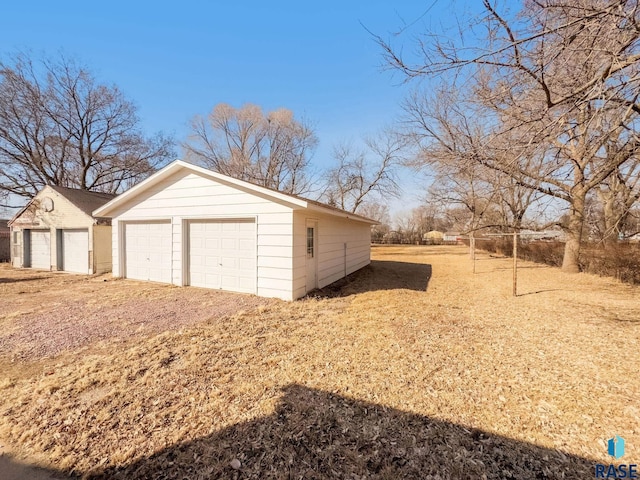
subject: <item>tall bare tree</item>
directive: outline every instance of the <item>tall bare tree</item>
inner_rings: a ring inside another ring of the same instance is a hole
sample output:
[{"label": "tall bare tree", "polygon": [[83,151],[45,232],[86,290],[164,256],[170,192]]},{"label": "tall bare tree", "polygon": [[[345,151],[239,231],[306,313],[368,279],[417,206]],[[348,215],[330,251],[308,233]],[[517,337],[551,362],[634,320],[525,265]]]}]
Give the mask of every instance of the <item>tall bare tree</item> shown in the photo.
[{"label": "tall bare tree", "polygon": [[377,221],[380,223],[371,227],[371,238],[373,242],[381,242],[386,234],[390,231],[391,220],[389,210],[389,204],[378,202],[366,202],[359,209],[358,214]]},{"label": "tall bare tree", "polygon": [[292,194],[308,194],[313,188],[310,160],[317,145],[317,137],[308,123],[295,118],[292,112],[286,109],[281,109],[266,113],[259,107],[250,103],[238,108],[222,103],[215,106],[207,118],[196,116],[192,122],[192,132],[187,142],[183,145],[188,159],[226,175]]},{"label": "tall bare tree", "polygon": [[[461,29],[463,38],[456,40],[444,39],[433,32],[419,40],[421,56],[416,62],[406,61],[392,45],[379,39],[390,66],[401,71],[409,78],[454,74],[463,79],[470,92],[467,98],[477,97],[477,103],[494,113],[496,132],[520,131],[520,145],[510,146],[511,155],[479,156],[476,160],[515,179],[519,184],[566,201],[569,208],[563,271],[578,272],[580,246],[584,224],[586,199],[589,192],[598,186],[630,159],[630,152],[637,150],[639,143],[637,124],[640,113],[640,13],[637,0],[526,0],[517,16],[504,13],[488,0],[483,0],[485,11],[477,21],[485,33],[472,39],[464,36],[478,32],[475,28]],[[605,145],[622,134],[626,137],[621,150],[607,153]]]},{"label": "tall bare tree", "polygon": [[21,53],[9,60],[0,62],[0,191],[7,195],[30,198],[44,185],[54,185],[115,193],[146,177],[172,156],[172,140],[159,134],[149,139],[142,133],[134,104],[126,98],[116,86],[100,84],[88,69],[65,57],[36,61]]},{"label": "tall bare tree", "polygon": [[342,209],[356,213],[368,201],[385,201],[398,196],[400,189],[397,180],[397,170],[404,163],[408,145],[407,138],[387,129],[374,137],[365,139],[365,149],[359,150],[348,144],[337,145],[334,149],[334,157],[337,162],[337,166],[330,170],[327,176],[327,183],[323,197],[325,201]]}]

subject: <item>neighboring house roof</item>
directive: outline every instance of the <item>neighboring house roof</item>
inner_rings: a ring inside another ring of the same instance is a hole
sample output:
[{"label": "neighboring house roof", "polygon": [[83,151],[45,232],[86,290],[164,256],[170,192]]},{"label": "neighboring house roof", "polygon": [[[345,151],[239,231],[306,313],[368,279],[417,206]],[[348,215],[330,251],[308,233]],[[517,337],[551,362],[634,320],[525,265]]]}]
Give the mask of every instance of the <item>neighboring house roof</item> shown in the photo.
[{"label": "neighboring house roof", "polygon": [[40,193],[48,187],[58,193],[84,213],[90,217],[93,211],[116,197],[116,194],[111,194],[57,186],[47,185],[31,200],[8,221],[9,226],[26,211]]},{"label": "neighboring house roof", "polygon": [[289,194],[224,175],[180,160],[176,160],[137,185],[117,197],[93,212],[95,217],[109,217],[116,209],[145,191],[182,170],[187,170],[202,176],[208,177],[219,182],[266,197],[275,202],[286,205],[294,209],[308,209],[340,217],[375,225],[377,221],[318,202],[294,195]]},{"label": "neighboring house roof", "polygon": [[0,219],[0,231],[3,230],[8,230],[9,228],[9,220],[7,219]]},{"label": "neighboring house roof", "polygon": [[55,186],[49,186],[54,190],[63,196],[87,215],[92,216],[92,212],[116,197],[117,195],[113,194],[98,192]]}]

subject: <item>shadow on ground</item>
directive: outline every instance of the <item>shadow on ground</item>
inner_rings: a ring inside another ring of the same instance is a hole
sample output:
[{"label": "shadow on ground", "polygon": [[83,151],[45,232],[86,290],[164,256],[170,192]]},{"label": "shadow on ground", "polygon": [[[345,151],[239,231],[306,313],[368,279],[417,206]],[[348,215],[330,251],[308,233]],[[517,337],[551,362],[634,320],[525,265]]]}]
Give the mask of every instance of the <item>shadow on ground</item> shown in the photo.
[{"label": "shadow on ground", "polygon": [[280,403],[272,415],[224,428],[207,437],[169,447],[152,456],[123,467],[112,468],[89,477],[93,479],[188,479],[220,478],[243,479],[273,478],[282,479],[366,478],[383,479],[417,478],[460,479],[566,479],[589,478],[593,471],[592,462],[582,458],[440,420],[293,384],[285,388]]},{"label": "shadow on ground", "polygon": [[0,277],[0,284],[7,283],[12,283],[25,282],[45,279],[48,277],[37,276],[33,276],[35,277],[14,278],[4,278]]},{"label": "shadow on ground", "polygon": [[383,290],[406,289],[418,291],[426,291],[432,275],[432,266],[428,264],[379,260],[374,260],[367,266],[349,275],[344,279],[339,280],[321,289],[317,289],[308,295],[312,297],[341,297],[366,292]]},{"label": "shadow on ground", "polygon": [[74,477],[65,476],[63,473],[52,470],[39,468],[14,461],[12,458],[7,455],[0,455],[0,479],[5,480],[72,480]]}]

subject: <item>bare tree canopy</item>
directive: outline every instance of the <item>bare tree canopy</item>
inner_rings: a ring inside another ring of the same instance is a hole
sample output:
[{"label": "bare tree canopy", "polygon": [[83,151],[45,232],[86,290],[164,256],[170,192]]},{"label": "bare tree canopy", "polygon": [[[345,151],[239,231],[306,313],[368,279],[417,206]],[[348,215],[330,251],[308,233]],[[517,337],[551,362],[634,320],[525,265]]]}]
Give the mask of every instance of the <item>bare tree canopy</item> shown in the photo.
[{"label": "bare tree canopy", "polygon": [[192,132],[187,142],[183,145],[187,159],[223,174],[291,194],[307,194],[314,188],[310,167],[310,161],[318,141],[313,129],[304,121],[296,119],[291,111],[284,108],[266,113],[259,107],[250,103],[238,108],[222,103],[215,106],[207,118],[196,116],[192,122]]},{"label": "bare tree canopy", "polygon": [[630,170],[626,165],[637,160],[639,142],[638,125],[640,114],[640,11],[638,0],[525,0],[515,15],[506,6],[484,0],[484,14],[469,22],[471,28],[460,29],[460,38],[447,39],[437,32],[429,32],[418,40],[418,57],[413,61],[405,60],[397,48],[378,38],[389,65],[410,78],[441,79],[474,109],[485,112],[489,127],[472,161],[511,177],[515,183],[565,201],[568,205],[567,239],[562,269],[571,272],[578,271],[580,245],[584,229],[586,200],[590,191],[620,175],[615,172]]},{"label": "bare tree canopy", "polygon": [[21,53],[8,61],[0,61],[0,193],[31,198],[46,184],[112,193],[122,191],[150,174],[172,157],[172,141],[160,134],[152,138],[145,137],[141,132],[135,106],[117,87],[99,83],[90,71],[73,60],[60,56],[55,59],[34,60]]},{"label": "bare tree canopy", "polygon": [[342,209],[355,213],[362,207],[365,201],[372,202],[388,202],[391,197],[397,197],[400,190],[396,177],[398,168],[404,163],[408,143],[406,138],[398,133],[387,130],[374,137],[365,139],[365,149],[359,150],[348,144],[341,144],[334,148],[334,158],[337,162],[336,166],[328,172],[324,200],[328,203]]}]

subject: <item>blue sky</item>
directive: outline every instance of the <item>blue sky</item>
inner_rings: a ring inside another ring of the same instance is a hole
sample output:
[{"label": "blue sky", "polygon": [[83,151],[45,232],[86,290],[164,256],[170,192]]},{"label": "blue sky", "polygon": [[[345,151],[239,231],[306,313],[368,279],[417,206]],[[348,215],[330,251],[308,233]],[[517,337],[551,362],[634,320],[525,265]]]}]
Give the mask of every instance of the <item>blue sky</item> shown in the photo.
[{"label": "blue sky", "polygon": [[[143,128],[150,133],[161,130],[173,134],[179,142],[187,136],[189,120],[196,114],[207,114],[216,103],[224,102],[237,106],[250,102],[269,110],[285,106],[314,124],[320,143],[313,162],[320,168],[329,165],[332,145],[373,133],[396,119],[400,112],[399,103],[409,90],[400,77],[382,69],[381,51],[364,27],[387,38],[404,24],[414,22],[413,31],[418,32],[437,22],[448,22],[451,14],[450,3],[440,0],[393,2],[388,0],[303,2],[299,1],[259,2],[211,2],[188,0],[177,2],[131,2],[43,1],[19,2],[15,0],[3,5],[0,33],[0,56],[18,50],[29,50],[34,54],[62,52],[80,59],[103,81],[117,84],[138,106]],[[405,180],[404,204],[414,201],[414,186]]]}]

